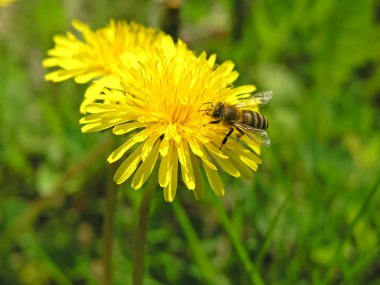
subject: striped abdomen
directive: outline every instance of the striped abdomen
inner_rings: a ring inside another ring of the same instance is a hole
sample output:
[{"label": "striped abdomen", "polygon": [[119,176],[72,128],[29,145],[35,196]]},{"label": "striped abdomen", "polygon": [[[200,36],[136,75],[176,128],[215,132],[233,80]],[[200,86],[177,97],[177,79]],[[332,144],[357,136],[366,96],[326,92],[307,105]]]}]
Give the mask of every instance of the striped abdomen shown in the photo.
[{"label": "striped abdomen", "polygon": [[249,110],[242,110],[239,122],[246,125],[253,127],[253,128],[266,130],[268,127],[268,122],[266,118],[261,114],[257,112]]}]

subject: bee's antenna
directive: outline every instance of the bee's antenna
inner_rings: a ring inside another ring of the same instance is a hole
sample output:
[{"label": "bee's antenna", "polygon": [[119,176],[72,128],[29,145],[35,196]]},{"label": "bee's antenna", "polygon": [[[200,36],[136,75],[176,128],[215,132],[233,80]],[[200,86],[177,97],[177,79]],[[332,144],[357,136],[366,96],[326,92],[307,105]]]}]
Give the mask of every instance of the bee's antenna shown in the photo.
[{"label": "bee's antenna", "polygon": [[198,111],[203,111],[207,112],[208,111],[212,111],[213,106],[212,102],[206,102],[200,105],[202,106],[208,104],[212,105],[211,106],[211,108],[201,109]]}]

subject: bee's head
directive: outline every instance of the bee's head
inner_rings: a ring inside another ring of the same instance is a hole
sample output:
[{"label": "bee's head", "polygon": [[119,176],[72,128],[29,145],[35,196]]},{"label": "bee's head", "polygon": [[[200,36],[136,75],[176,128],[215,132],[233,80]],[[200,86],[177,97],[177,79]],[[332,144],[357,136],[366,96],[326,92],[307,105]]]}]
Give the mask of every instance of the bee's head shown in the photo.
[{"label": "bee's head", "polygon": [[218,102],[213,109],[212,112],[211,116],[214,118],[221,118],[223,116],[224,104],[220,102]]}]

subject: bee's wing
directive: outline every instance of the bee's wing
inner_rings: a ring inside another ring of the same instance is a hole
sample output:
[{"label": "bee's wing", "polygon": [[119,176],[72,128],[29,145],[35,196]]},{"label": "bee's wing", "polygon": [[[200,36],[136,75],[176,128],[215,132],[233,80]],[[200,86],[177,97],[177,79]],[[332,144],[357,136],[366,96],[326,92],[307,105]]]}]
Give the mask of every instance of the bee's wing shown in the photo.
[{"label": "bee's wing", "polygon": [[256,93],[249,97],[236,104],[235,106],[239,108],[246,106],[253,106],[264,105],[268,103],[271,99],[273,95],[273,92],[271,91],[263,91]]},{"label": "bee's wing", "polygon": [[233,125],[239,130],[249,137],[249,138],[253,140],[262,146],[268,147],[272,144],[271,143],[270,139],[266,131],[262,129],[257,129],[247,125],[241,123],[235,122]]}]

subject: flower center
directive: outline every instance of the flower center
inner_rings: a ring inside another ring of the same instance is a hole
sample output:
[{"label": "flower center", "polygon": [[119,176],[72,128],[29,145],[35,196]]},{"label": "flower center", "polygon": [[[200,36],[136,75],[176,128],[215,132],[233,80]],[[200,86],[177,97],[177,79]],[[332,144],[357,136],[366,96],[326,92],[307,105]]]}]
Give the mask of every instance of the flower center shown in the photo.
[{"label": "flower center", "polygon": [[174,104],[174,106],[170,106],[170,107],[166,116],[167,119],[169,123],[176,123],[182,125],[186,125],[188,122],[193,116],[193,106],[188,104],[185,105],[181,104]]}]

